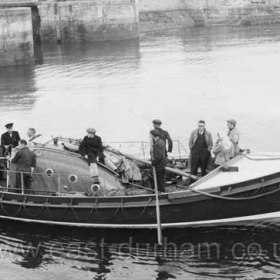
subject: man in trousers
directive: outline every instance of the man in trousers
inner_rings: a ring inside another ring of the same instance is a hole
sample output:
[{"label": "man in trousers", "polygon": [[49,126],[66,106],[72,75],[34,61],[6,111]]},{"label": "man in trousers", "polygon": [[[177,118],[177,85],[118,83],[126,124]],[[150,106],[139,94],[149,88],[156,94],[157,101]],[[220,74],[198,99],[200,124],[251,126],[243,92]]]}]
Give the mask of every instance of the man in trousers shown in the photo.
[{"label": "man in trousers", "polygon": [[198,128],[193,131],[192,132],[189,141],[189,146],[191,154],[191,174],[196,176],[199,166],[201,169],[201,175],[204,176],[206,175],[206,171],[209,158],[211,149],[213,145],[213,141],[212,136],[210,132],[206,130],[205,125],[205,121],[201,120],[198,123]]},{"label": "man in trousers", "polygon": [[36,166],[36,158],[35,154],[32,151],[31,152],[27,146],[27,141],[23,139],[19,141],[19,151],[17,151],[15,155],[12,159],[11,162],[15,164],[16,164],[16,188],[19,193],[22,190],[26,191],[30,190],[31,186],[31,181],[33,172]]},{"label": "man in trousers", "polygon": [[164,184],[165,176],[165,169],[167,160],[166,155],[166,149],[165,142],[161,139],[159,138],[160,134],[157,130],[153,130],[152,129],[151,134],[153,137],[154,143],[152,151],[152,167],[153,165],[156,171],[156,176],[158,188],[159,191],[164,192],[165,192]]},{"label": "man in trousers", "polygon": [[101,163],[104,163],[104,161],[103,146],[101,138],[97,135],[96,134],[96,130],[93,128],[89,128],[85,131],[87,131],[87,136],[85,136],[80,145],[79,149],[79,153],[87,160],[90,167],[90,173],[94,183],[98,184],[99,182],[99,175],[97,161],[97,157]]}]

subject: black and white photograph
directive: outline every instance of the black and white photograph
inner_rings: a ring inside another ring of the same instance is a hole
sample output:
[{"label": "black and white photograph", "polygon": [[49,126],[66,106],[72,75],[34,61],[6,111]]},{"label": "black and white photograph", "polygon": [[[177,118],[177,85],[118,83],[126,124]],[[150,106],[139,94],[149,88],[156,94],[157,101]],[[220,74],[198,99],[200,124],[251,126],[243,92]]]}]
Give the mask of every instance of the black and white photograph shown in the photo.
[{"label": "black and white photograph", "polygon": [[280,279],[280,40],[280,0],[0,0],[0,279],[7,280],[213,280],[220,279],[237,280]]}]

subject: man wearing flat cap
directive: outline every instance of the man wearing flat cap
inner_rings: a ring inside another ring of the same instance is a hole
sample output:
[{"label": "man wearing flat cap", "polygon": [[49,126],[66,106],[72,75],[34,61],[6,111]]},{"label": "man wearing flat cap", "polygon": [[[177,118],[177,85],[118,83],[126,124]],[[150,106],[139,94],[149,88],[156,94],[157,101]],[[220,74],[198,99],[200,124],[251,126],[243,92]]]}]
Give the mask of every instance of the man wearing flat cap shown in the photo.
[{"label": "man wearing flat cap", "polygon": [[96,130],[93,128],[89,128],[85,131],[87,132],[87,136],[85,136],[80,145],[79,149],[79,153],[87,160],[90,167],[90,173],[93,179],[93,183],[99,183],[98,174],[99,176],[98,170],[97,159],[99,156],[99,161],[103,163],[104,163],[103,147],[101,138],[100,137],[96,135]]},{"label": "man wearing flat cap", "polygon": [[228,134],[227,134],[229,138],[232,143],[232,147],[230,153],[230,158],[232,158],[236,156],[239,153],[240,149],[239,147],[240,135],[239,131],[236,128],[236,124],[237,124],[236,120],[232,119],[228,119],[230,120],[227,120]]},{"label": "man wearing flat cap", "polygon": [[159,191],[164,192],[165,190],[164,185],[165,173],[165,169],[167,161],[166,154],[166,147],[165,142],[161,139],[160,138],[160,132],[155,129],[150,132],[153,138],[154,142],[154,143],[152,151],[152,164],[155,168],[156,172],[156,176],[158,188]]},{"label": "man wearing flat cap", "polygon": [[171,153],[173,148],[173,142],[168,132],[162,129],[161,126],[162,122],[160,121],[162,120],[157,119],[153,120],[153,126],[155,131],[156,129],[159,133],[159,138],[163,140],[165,144],[165,148],[166,146],[166,141],[168,144],[168,148],[166,150],[166,155],[168,151],[168,153]]},{"label": "man wearing flat cap", "polygon": [[18,132],[13,130],[13,123],[9,123],[5,125],[7,132],[3,133],[1,137],[1,146],[3,150],[3,153],[4,155],[11,154],[12,148],[16,147],[19,145],[20,137]]}]

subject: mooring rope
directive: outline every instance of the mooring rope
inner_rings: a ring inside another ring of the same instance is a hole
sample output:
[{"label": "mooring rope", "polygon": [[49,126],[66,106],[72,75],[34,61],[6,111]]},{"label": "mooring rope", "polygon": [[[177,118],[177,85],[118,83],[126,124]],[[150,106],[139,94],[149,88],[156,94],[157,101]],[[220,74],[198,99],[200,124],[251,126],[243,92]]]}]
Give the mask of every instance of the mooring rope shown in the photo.
[{"label": "mooring rope", "polygon": [[257,199],[277,192],[280,191],[280,188],[278,188],[269,192],[268,192],[261,194],[253,196],[247,197],[232,197],[217,195],[206,192],[199,190],[191,188],[190,187],[190,191],[206,196],[213,198],[221,199],[224,200],[239,201],[243,201]]},{"label": "mooring rope", "polygon": [[265,158],[256,158],[249,156],[246,154],[244,154],[244,157],[250,160],[257,161],[263,161],[276,160],[280,160],[280,157],[279,156],[275,157],[277,156],[268,156]]}]

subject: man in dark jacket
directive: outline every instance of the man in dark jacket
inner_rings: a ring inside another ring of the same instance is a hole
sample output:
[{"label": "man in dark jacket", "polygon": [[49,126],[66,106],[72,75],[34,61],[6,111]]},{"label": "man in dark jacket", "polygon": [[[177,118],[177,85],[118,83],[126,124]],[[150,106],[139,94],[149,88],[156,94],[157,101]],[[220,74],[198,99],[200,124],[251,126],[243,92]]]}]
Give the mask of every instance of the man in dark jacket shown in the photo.
[{"label": "man in dark jacket", "polygon": [[159,138],[163,140],[165,144],[165,148],[166,147],[166,143],[168,144],[168,148],[166,149],[166,153],[171,153],[173,148],[173,142],[168,132],[162,129],[161,126],[162,122],[160,121],[162,120],[156,119],[152,121],[154,122],[153,123],[154,129],[158,131],[159,133]]},{"label": "man in dark jacket", "polygon": [[87,160],[90,167],[90,172],[93,179],[93,183],[99,183],[98,174],[97,158],[99,157],[99,162],[104,163],[103,147],[101,138],[100,137],[96,135],[96,130],[93,128],[89,128],[85,131],[87,131],[88,135],[84,137],[84,138],[81,143],[79,149],[79,153]]},{"label": "man in dark jacket", "polygon": [[19,143],[20,139],[19,133],[17,131],[13,131],[13,123],[9,123],[5,125],[7,132],[3,133],[1,137],[1,146],[3,150],[3,155],[11,154],[12,148],[17,147]]},{"label": "man in dark jacket", "polygon": [[19,147],[20,149],[11,160],[12,162],[13,163],[17,165],[16,168],[17,173],[16,174],[16,187],[18,191],[22,189],[26,190],[30,190],[31,184],[31,180],[33,171],[36,166],[36,158],[35,154],[32,151],[31,152],[27,146],[27,141],[23,139],[19,141]]},{"label": "man in dark jacket", "polygon": [[152,164],[155,168],[156,169],[156,173],[158,188],[159,191],[164,192],[165,190],[164,185],[165,173],[165,169],[167,160],[166,155],[166,146],[164,142],[159,136],[160,136],[160,132],[157,130],[152,130],[151,133],[154,139],[154,143],[152,151]]},{"label": "man in dark jacket", "polygon": [[191,152],[190,157],[191,155],[191,174],[196,176],[197,175],[197,171],[200,166],[201,169],[201,175],[204,176],[206,175],[207,164],[210,156],[210,152],[212,148],[213,144],[212,136],[210,132],[205,129],[205,121],[201,120],[198,123],[198,128],[194,130],[191,134],[189,142],[189,147]]}]

